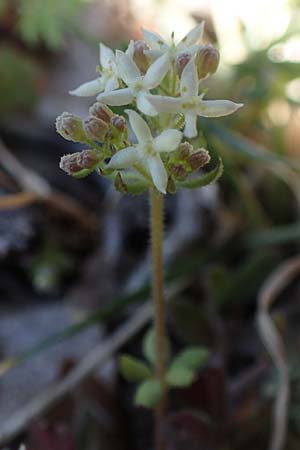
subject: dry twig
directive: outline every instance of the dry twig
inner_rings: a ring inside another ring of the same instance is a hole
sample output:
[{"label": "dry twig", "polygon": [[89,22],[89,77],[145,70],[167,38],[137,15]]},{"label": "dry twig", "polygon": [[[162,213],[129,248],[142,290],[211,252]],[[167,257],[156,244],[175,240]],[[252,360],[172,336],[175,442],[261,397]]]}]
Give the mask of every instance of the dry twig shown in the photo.
[{"label": "dry twig", "polygon": [[123,345],[148,322],[152,315],[152,309],[151,305],[147,303],[138,309],[134,316],[122,325],[112,336],[101,342],[93,349],[83,359],[64,379],[48,389],[44,391],[19,410],[0,425],[0,444],[4,444],[10,440],[23,430],[36,417],[52,406],[73,389],[95,369]]},{"label": "dry twig", "polygon": [[282,264],[267,280],[261,289],[258,300],[258,323],[260,335],[278,371],[279,377],[279,386],[274,408],[273,427],[270,446],[270,450],[282,450],[286,436],[288,415],[288,411],[290,392],[288,366],[287,359],[282,339],[269,314],[269,310],[274,301],[283,290],[295,277],[300,271],[300,257],[298,256],[290,259]]},{"label": "dry twig", "polygon": [[10,209],[25,206],[34,202],[42,200],[57,209],[75,218],[84,228],[88,228],[88,230],[95,229],[97,221],[91,212],[87,210],[75,200],[64,194],[53,190],[49,183],[41,176],[25,166],[10,152],[0,138],[0,162],[4,169],[17,181],[23,192],[15,194],[4,196],[0,198],[0,209]]}]

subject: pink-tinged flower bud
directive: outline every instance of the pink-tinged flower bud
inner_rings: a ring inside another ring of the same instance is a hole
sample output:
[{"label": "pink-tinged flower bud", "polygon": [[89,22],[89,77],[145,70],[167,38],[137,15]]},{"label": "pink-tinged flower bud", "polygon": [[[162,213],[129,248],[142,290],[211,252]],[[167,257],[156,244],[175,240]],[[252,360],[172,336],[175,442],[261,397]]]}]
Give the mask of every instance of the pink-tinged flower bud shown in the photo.
[{"label": "pink-tinged flower bud", "polygon": [[101,119],[97,117],[93,116],[90,116],[84,120],[83,124],[84,130],[86,134],[89,138],[94,140],[97,141],[102,141],[105,139],[108,129],[108,124]]},{"label": "pink-tinged flower bud", "polygon": [[67,140],[75,142],[82,142],[82,143],[86,142],[86,135],[83,128],[82,119],[79,117],[67,112],[65,112],[58,116],[55,123],[57,132],[63,137]]},{"label": "pink-tinged flower bud", "polygon": [[77,152],[72,154],[68,154],[63,156],[60,161],[59,167],[69,175],[74,176],[78,175],[87,171],[92,171],[98,164],[101,160],[101,156],[97,152],[93,150],[88,149],[81,152]]},{"label": "pink-tinged flower bud", "polygon": [[93,116],[98,118],[109,124],[111,119],[112,118],[114,114],[112,110],[106,105],[102,103],[98,102],[96,102],[89,108],[89,112],[90,116]]},{"label": "pink-tinged flower bud", "polygon": [[198,51],[196,55],[196,63],[198,74],[199,79],[205,78],[208,74],[214,74],[218,68],[220,57],[219,51],[215,47],[210,44],[208,44],[201,47]]},{"label": "pink-tinged flower bud", "polygon": [[96,166],[98,165],[102,158],[100,154],[96,151],[91,149],[87,149],[82,151],[79,153],[79,165],[84,169],[92,169]]},{"label": "pink-tinged flower bud", "polygon": [[175,60],[175,71],[180,78],[184,69],[191,59],[191,55],[188,53],[182,53],[178,55]]},{"label": "pink-tinged flower bud", "polygon": [[189,157],[187,161],[193,171],[195,171],[201,168],[205,165],[210,162],[210,157],[209,153],[206,149],[202,148],[195,152]]},{"label": "pink-tinged flower bud", "polygon": [[181,143],[178,150],[179,150],[178,155],[180,159],[185,160],[190,156],[193,151],[193,147],[189,142],[185,141],[186,142]]},{"label": "pink-tinged flower bud", "polygon": [[71,154],[69,154],[65,155],[61,157],[59,167],[69,175],[72,175],[82,170],[78,163],[78,158],[79,152]]},{"label": "pink-tinged flower bud", "polygon": [[111,118],[111,124],[117,129],[121,132],[125,131],[127,125],[126,124],[126,120],[123,116],[115,115]]},{"label": "pink-tinged flower bud", "polygon": [[149,47],[146,42],[142,40],[134,41],[133,59],[136,64],[143,74],[144,73],[146,72],[150,64],[150,63],[149,59],[145,53],[145,51],[149,50]]},{"label": "pink-tinged flower bud", "polygon": [[176,179],[181,181],[185,179],[187,175],[187,172],[185,168],[182,164],[178,163],[174,163],[176,164],[170,164],[168,167],[170,171],[170,172],[174,177]]}]

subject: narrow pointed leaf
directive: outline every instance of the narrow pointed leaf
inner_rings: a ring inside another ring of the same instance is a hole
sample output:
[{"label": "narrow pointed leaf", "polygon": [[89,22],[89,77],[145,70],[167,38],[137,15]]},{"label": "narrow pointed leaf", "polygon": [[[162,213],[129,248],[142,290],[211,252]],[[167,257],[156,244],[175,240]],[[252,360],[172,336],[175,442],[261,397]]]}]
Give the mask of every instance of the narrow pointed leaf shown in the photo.
[{"label": "narrow pointed leaf", "polygon": [[206,186],[218,180],[222,174],[223,172],[223,164],[221,158],[220,158],[218,162],[218,164],[214,169],[207,173],[198,177],[181,182],[176,183],[177,187],[187,188],[192,189],[194,189]]}]

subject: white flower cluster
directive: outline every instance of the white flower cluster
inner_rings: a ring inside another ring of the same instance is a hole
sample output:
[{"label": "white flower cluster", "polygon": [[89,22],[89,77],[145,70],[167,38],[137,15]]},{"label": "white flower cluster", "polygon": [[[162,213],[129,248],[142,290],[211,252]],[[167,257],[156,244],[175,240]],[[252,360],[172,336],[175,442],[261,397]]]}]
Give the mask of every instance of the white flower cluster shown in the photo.
[{"label": "white flower cluster", "polygon": [[[125,53],[119,50],[115,52],[100,43],[100,73],[98,78],[83,84],[69,93],[79,96],[93,96],[98,94],[97,101],[110,106],[120,106],[132,104],[143,114],[144,118],[133,110],[126,109],[131,127],[137,138],[137,143],[118,150],[112,157],[107,167],[111,169],[135,168],[137,164],[150,176],[155,187],[162,193],[166,193],[168,175],[162,154],[175,151],[179,145],[183,135],[189,138],[197,137],[197,116],[210,117],[224,116],[232,113],[243,105],[227,100],[203,100],[204,93],[199,93],[200,82],[216,70],[219,61],[212,60],[213,54],[202,42],[204,27],[203,22],[191,30],[177,45],[174,41],[174,35],[171,36],[171,42],[166,42],[160,35],[143,29],[144,41],[131,41]],[[183,133],[175,127],[180,117],[183,128]]]}]

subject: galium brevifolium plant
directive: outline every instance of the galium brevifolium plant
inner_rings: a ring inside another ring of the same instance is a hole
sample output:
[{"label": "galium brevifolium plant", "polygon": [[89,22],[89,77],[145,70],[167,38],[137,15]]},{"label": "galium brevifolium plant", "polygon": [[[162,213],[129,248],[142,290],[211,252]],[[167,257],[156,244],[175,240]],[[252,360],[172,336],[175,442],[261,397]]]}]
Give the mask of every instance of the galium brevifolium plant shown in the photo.
[{"label": "galium brevifolium plant", "polygon": [[[163,263],[162,252],[163,230],[163,196],[168,193],[174,194],[178,188],[199,188],[216,180],[222,174],[222,163],[203,175],[198,171],[210,161],[209,151],[199,144],[198,117],[219,117],[231,114],[242,106],[229,100],[205,100],[205,91],[201,91],[201,82],[216,72],[219,64],[219,51],[211,45],[203,43],[204,21],[190,31],[179,43],[175,43],[174,32],[169,41],[150,31],[143,30],[143,40],[131,41],[126,51],[112,50],[100,43],[100,62],[97,79],[86,82],[70,92],[72,95],[96,97],[96,101],[89,110],[89,116],[83,119],[65,111],[56,121],[56,129],[65,139],[86,144],[86,150],[61,157],[60,167],[68,174],[80,179],[94,171],[113,181],[117,190],[124,193],[139,194],[149,189],[150,197],[153,301],[154,305],[154,328],[150,338],[146,338],[145,354],[148,364],[128,356],[121,359],[121,370],[127,378],[140,383],[136,396],[137,403],[150,407],[156,407],[156,449],[164,448],[160,428],[167,409],[167,391],[170,386],[186,386],[192,382],[196,372],[205,360],[203,350],[195,347],[186,350],[171,362],[169,358],[165,318],[165,304],[163,296]],[[116,114],[113,107],[123,107],[125,116]]]}]

